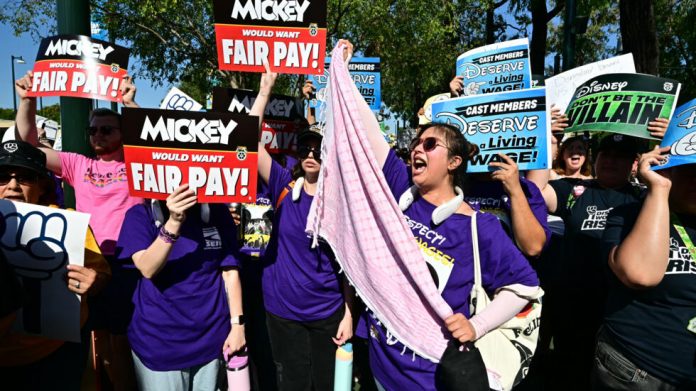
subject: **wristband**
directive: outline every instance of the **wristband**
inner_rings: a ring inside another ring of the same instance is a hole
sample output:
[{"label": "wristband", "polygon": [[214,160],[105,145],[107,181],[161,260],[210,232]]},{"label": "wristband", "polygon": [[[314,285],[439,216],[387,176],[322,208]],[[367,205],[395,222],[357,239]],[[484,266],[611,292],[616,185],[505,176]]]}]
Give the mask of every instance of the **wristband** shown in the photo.
[{"label": "wristband", "polygon": [[242,315],[234,316],[231,317],[230,322],[233,325],[244,325],[245,323],[245,317],[242,313]]},{"label": "wristband", "polygon": [[168,231],[162,226],[159,231],[158,236],[161,240],[162,239],[165,243],[172,244],[178,240],[179,236],[180,235],[172,233]]}]

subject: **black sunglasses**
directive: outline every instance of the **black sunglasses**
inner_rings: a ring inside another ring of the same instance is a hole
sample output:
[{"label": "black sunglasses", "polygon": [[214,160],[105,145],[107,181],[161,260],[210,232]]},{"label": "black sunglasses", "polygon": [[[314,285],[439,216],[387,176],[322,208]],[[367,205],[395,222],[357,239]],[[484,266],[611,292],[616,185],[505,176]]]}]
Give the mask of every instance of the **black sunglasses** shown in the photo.
[{"label": "black sunglasses", "polygon": [[312,151],[313,157],[318,163],[321,159],[321,155],[320,148],[311,147],[307,146],[300,146],[298,149],[298,156],[302,159],[306,159],[309,155],[310,151],[311,153]]},{"label": "black sunglasses", "polygon": [[105,125],[100,127],[94,126],[90,126],[86,128],[86,130],[90,136],[93,136],[97,134],[97,132],[101,132],[103,135],[108,136],[115,130],[120,128],[109,126],[110,125]]},{"label": "black sunglasses", "polygon": [[422,139],[420,138],[414,138],[410,143],[409,147],[411,151],[415,149],[418,145],[423,144],[423,149],[425,152],[429,152],[433,150],[438,146],[440,146],[449,150],[449,148],[442,144],[438,144],[438,139],[434,137],[427,137]]},{"label": "black sunglasses", "polygon": [[32,173],[19,173],[11,174],[8,172],[0,172],[0,185],[7,185],[14,177],[19,184],[24,185],[31,185],[37,183],[39,178],[38,174]]}]

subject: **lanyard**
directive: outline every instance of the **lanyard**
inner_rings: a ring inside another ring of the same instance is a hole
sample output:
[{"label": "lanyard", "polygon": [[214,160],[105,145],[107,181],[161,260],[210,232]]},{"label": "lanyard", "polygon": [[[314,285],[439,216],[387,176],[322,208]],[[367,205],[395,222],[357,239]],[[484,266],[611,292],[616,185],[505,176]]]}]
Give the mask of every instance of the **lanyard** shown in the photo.
[{"label": "lanyard", "polygon": [[672,213],[671,216],[671,221],[675,229],[683,242],[687,248],[691,256],[692,262],[696,262],[696,247],[687,233],[685,229],[681,224],[680,220],[676,214]]}]

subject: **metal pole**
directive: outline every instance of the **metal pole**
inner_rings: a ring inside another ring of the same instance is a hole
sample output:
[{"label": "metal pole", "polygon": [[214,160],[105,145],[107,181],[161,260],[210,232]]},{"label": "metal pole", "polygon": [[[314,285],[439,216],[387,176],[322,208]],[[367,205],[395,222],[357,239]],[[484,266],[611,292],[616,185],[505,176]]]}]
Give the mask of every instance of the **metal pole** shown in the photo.
[{"label": "metal pole", "polygon": [[563,72],[572,69],[575,65],[575,33],[574,29],[576,16],[576,9],[577,5],[575,0],[567,0],[565,8],[564,33],[563,46]]},{"label": "metal pole", "polygon": [[14,86],[15,80],[16,80],[15,73],[15,65],[14,67],[15,61],[15,56],[11,55],[12,78],[11,83],[12,81],[12,89],[11,89],[13,97],[14,113],[16,117],[17,112],[16,93]]},{"label": "metal pole", "polygon": [[[87,155],[92,155],[93,153],[87,139],[85,130],[88,125],[88,117],[93,104],[90,99],[60,97],[60,106],[62,133],[62,143],[64,151],[76,152]],[[89,0],[57,0],[57,21],[59,34],[75,34],[91,36]],[[65,207],[74,207],[74,190],[65,184]]]}]

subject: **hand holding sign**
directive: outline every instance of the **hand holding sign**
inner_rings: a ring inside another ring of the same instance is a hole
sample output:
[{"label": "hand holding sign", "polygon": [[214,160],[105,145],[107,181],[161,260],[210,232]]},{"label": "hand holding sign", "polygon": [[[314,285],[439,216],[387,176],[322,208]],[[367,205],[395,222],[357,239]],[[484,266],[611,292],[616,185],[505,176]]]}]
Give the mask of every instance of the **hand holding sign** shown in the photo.
[{"label": "hand holding sign", "polygon": [[652,136],[661,139],[663,138],[667,130],[669,123],[669,119],[663,118],[657,118],[653,121],[649,122],[647,128],[651,135]]},{"label": "hand holding sign", "polygon": [[491,178],[502,183],[505,191],[509,195],[522,190],[520,183],[518,166],[511,158],[504,154],[497,153],[501,160],[500,162],[493,162],[489,163],[489,167],[498,168],[491,173]]},{"label": "hand holding sign", "polygon": [[120,87],[122,95],[122,102],[124,106],[128,107],[132,107],[136,108],[140,106],[135,103],[136,88],[131,76],[126,75],[123,79]]},{"label": "hand holding sign", "polygon": [[97,279],[97,272],[93,269],[77,265],[68,265],[67,281],[68,289],[74,293],[82,295],[90,294],[93,289],[96,285],[95,283]]},{"label": "hand holding sign", "polygon": [[65,265],[68,259],[65,245],[67,222],[64,216],[58,213],[47,215],[37,211],[33,211],[25,215],[15,212],[6,215],[1,225],[0,245],[7,256],[8,263],[14,267],[17,274],[23,277],[41,280],[51,279],[52,274]]},{"label": "hand holding sign", "polygon": [[670,147],[662,147],[656,146],[652,151],[642,154],[639,161],[638,168],[639,176],[643,182],[647,185],[649,189],[664,189],[668,194],[671,187],[671,181],[669,177],[669,170],[653,171],[650,167],[662,165],[667,161],[670,150]]},{"label": "hand holding sign", "polygon": [[27,95],[31,88],[33,76],[33,71],[27,71],[26,75],[15,81],[15,88],[16,92],[20,99],[24,99],[27,98]]},{"label": "hand holding sign", "polygon": [[261,76],[259,88],[259,95],[265,94],[268,95],[270,94],[272,90],[278,76],[278,73],[271,71],[268,61],[264,60],[263,64],[265,71]]},{"label": "hand holding sign", "polygon": [[166,198],[166,203],[170,216],[170,220],[181,225],[185,220],[186,216],[186,211],[191,207],[197,203],[197,197],[194,191],[190,189],[188,184],[183,184],[176,189]]}]

